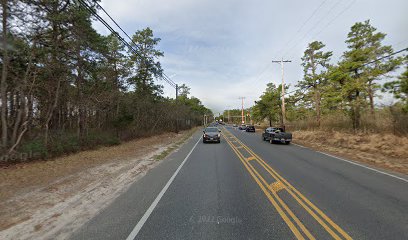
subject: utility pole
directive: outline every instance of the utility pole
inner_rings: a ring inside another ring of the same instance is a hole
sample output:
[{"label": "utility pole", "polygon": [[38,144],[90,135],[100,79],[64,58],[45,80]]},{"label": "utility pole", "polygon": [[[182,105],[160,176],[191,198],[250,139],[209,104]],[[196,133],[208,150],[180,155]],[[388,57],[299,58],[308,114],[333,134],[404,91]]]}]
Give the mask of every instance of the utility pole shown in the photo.
[{"label": "utility pole", "polygon": [[228,123],[230,123],[230,106],[227,106],[228,110],[227,109],[228,113]]},{"label": "utility pole", "polygon": [[272,63],[279,63],[281,64],[282,80],[282,94],[281,98],[282,102],[282,115],[281,124],[283,129],[285,129],[285,121],[286,123],[285,115],[286,117],[285,108],[285,90],[284,73],[284,63],[287,63],[292,61],[290,60],[283,60],[283,58],[280,60],[272,60]]},{"label": "utility pole", "polygon": [[243,102],[245,98],[246,97],[240,97],[238,98],[242,100],[241,118],[242,122],[243,125],[245,123],[244,114]]},{"label": "utility pole", "polygon": [[[175,131],[177,135],[179,131],[178,128],[178,111],[176,111],[176,120]],[[174,85],[177,87],[175,87],[176,91],[176,107],[178,104],[178,92],[179,88],[178,84]]]},{"label": "utility pole", "polygon": [[228,124],[229,122],[229,107],[228,109]]}]

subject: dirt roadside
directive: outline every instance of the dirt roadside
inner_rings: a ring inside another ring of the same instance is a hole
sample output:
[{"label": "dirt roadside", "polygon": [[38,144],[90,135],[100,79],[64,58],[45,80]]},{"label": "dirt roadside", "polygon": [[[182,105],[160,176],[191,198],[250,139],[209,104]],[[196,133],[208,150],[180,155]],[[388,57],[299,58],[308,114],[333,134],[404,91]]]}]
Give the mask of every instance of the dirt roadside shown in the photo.
[{"label": "dirt roadside", "polygon": [[73,231],[81,226],[108,205],[118,196],[125,191],[133,183],[142,177],[150,169],[158,165],[165,156],[173,151],[177,151],[178,147],[188,139],[197,129],[176,133],[167,133],[152,137],[130,141],[113,147],[103,147],[96,150],[86,151],[48,161],[38,161],[30,163],[23,163],[0,169],[0,239],[67,239]]},{"label": "dirt roadside", "polygon": [[408,138],[385,133],[383,134],[364,134],[362,133],[354,134],[335,131],[329,133],[321,131],[295,131],[293,134],[294,143],[295,143],[320,151],[355,161],[364,163],[373,166],[405,174],[408,174]]},{"label": "dirt roadside", "polygon": [[[292,132],[293,136],[293,143],[301,145],[315,150],[357,162],[363,163],[371,166],[388,170],[408,175],[408,137],[402,136],[396,136],[392,134],[365,134],[361,133],[355,134],[344,132],[334,131],[330,132],[322,131],[307,131],[304,130]],[[260,134],[264,131],[265,127],[257,127],[257,133]]]}]

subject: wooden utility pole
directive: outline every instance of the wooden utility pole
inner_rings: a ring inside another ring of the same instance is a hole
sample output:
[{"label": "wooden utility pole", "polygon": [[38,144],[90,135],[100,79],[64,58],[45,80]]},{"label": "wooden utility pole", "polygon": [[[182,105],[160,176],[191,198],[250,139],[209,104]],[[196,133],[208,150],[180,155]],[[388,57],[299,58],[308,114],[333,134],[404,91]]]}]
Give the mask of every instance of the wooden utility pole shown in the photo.
[{"label": "wooden utility pole", "polygon": [[246,97],[240,97],[238,98],[242,100],[241,118],[242,122],[243,125],[245,123],[244,114],[243,102],[245,98]]},{"label": "wooden utility pole", "polygon": [[[177,133],[177,135],[179,131],[178,126],[178,111],[176,111],[176,120],[175,129],[175,133]],[[176,103],[176,108],[178,105],[178,93],[179,87],[176,83],[175,87],[176,93],[176,101],[175,99]]]},{"label": "wooden utility pole", "polygon": [[281,122],[282,128],[286,129],[285,128],[285,121],[286,123],[285,115],[286,117],[285,108],[285,89],[284,72],[284,63],[287,63],[292,61],[290,60],[283,60],[283,58],[280,60],[272,60],[272,63],[279,63],[281,64],[282,80],[282,91],[281,89],[282,94],[281,98],[282,102],[282,115]]},{"label": "wooden utility pole", "polygon": [[228,108],[228,123],[230,123],[230,110]]}]

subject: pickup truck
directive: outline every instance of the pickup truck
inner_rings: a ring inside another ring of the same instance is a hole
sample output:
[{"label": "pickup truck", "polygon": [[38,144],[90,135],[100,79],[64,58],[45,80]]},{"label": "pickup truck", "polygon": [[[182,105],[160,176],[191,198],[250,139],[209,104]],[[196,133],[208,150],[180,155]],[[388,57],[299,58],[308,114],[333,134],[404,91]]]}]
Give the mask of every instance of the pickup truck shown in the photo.
[{"label": "pickup truck", "polygon": [[262,133],[262,137],[263,141],[269,141],[272,145],[272,143],[279,142],[284,143],[289,145],[292,140],[292,133],[286,132],[285,132],[283,128],[279,128],[269,127]]}]

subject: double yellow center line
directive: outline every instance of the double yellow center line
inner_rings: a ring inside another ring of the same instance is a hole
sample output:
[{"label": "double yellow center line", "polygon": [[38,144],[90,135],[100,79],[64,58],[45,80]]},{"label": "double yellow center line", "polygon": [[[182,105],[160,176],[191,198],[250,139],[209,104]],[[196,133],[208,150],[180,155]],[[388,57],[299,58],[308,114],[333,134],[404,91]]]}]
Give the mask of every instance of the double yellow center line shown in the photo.
[{"label": "double yellow center line", "polygon": [[[241,161],[247,170],[259,186],[266,196],[296,237],[298,239],[316,239],[313,235],[299,219],[280,196],[283,191],[289,192],[289,196],[295,200],[295,203],[299,204],[318,224],[322,228],[331,236],[335,239],[352,239],[349,235],[334,222],[294,187],[261,158],[226,129],[224,127],[223,136],[224,138]],[[274,182],[269,183],[256,168],[255,162],[259,164],[274,180]]]}]

